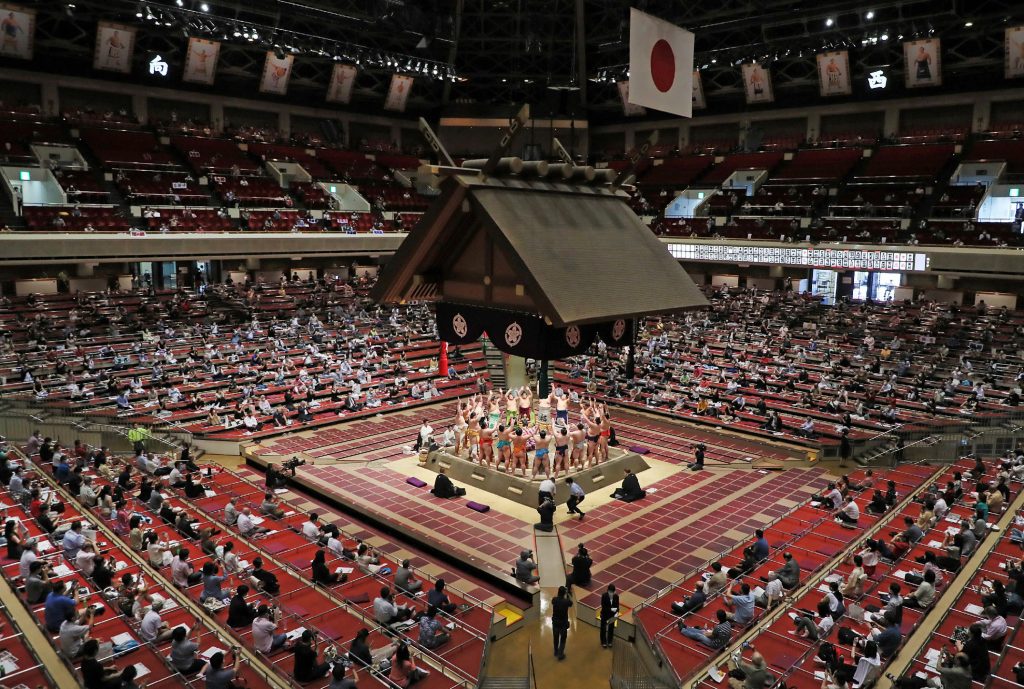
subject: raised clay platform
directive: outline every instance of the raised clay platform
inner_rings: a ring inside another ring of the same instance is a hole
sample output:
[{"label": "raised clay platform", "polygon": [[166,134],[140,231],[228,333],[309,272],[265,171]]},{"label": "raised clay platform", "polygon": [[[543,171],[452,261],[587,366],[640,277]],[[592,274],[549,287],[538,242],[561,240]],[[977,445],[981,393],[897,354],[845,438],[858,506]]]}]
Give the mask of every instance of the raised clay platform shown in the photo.
[{"label": "raised clay platform", "polygon": [[[446,451],[440,450],[428,454],[424,467],[437,473],[443,467],[447,475],[458,485],[472,486],[491,494],[500,496],[534,509],[538,504],[538,487],[545,476],[542,472],[534,479],[517,474],[511,475],[501,470],[474,462],[465,457],[456,456]],[[562,473],[556,483],[557,488],[554,498],[557,505],[565,504],[570,496],[564,478],[570,475],[583,489],[586,494],[605,492],[610,494],[621,482],[627,468],[637,475],[650,468],[641,455],[612,446],[609,450],[609,460],[591,468],[568,474]]]}]

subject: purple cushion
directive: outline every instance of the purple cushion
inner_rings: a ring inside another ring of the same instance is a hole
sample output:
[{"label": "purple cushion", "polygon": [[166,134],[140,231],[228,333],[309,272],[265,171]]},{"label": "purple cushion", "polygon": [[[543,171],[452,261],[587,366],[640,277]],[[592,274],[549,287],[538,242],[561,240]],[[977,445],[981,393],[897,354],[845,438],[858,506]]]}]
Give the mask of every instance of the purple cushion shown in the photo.
[{"label": "purple cushion", "polygon": [[427,483],[415,477],[409,477],[405,482],[418,488],[422,488],[428,485]]},{"label": "purple cushion", "polygon": [[490,507],[486,505],[472,501],[468,501],[467,504],[468,507],[473,510],[481,513],[485,513],[489,511]]},{"label": "purple cushion", "polygon": [[648,454],[650,452],[649,448],[641,446],[631,446],[629,450],[637,454],[644,455]]}]

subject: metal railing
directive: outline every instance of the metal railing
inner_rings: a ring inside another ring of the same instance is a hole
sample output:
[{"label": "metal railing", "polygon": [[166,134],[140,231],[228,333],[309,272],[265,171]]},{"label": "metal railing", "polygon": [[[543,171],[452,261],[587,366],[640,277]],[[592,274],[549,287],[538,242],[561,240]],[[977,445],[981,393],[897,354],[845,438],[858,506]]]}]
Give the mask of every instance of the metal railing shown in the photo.
[{"label": "metal railing", "polygon": [[612,669],[610,680],[611,689],[670,689],[670,684],[652,674],[643,661],[634,644],[613,636],[613,646]]}]

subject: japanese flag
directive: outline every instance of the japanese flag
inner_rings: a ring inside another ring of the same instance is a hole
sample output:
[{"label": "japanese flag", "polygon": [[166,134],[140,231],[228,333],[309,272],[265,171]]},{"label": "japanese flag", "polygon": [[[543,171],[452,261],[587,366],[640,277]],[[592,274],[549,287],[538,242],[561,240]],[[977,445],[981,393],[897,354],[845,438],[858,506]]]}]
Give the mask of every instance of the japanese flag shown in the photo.
[{"label": "japanese flag", "polygon": [[692,117],[693,86],[694,34],[631,7],[630,31],[629,103],[647,107],[685,117]]}]

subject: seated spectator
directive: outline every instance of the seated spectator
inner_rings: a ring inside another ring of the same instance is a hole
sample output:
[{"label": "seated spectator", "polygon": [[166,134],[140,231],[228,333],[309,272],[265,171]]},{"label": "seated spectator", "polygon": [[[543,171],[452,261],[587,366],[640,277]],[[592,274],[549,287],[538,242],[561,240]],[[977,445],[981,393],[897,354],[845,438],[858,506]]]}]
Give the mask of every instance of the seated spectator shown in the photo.
[{"label": "seated spectator", "polygon": [[323,586],[330,586],[342,583],[348,580],[348,575],[339,571],[331,572],[326,563],[326,551],[320,548],[315,554],[311,566],[311,578],[314,584],[319,584]]},{"label": "seated spectator", "polygon": [[387,679],[401,689],[406,689],[418,681],[427,676],[427,672],[417,667],[409,652],[408,646],[404,643],[400,643],[391,659],[391,669]]},{"label": "seated spectator", "polygon": [[461,607],[451,602],[446,592],[446,581],[442,578],[438,578],[435,582],[434,586],[431,590],[427,592],[427,600],[428,604],[438,610],[450,615],[455,613]]},{"label": "seated spectator", "polygon": [[1007,623],[1004,617],[992,606],[988,606],[983,610],[981,626],[982,628],[981,636],[989,650],[998,651],[1002,649],[1007,632]]},{"label": "seated spectator", "polygon": [[236,588],[235,594],[231,599],[228,610],[227,625],[233,628],[240,628],[250,626],[257,616],[257,609],[255,605],[247,602],[245,598],[249,591],[249,587],[243,584]]},{"label": "seated spectator", "polygon": [[784,564],[780,569],[773,572],[767,577],[762,577],[762,581],[769,582],[773,579],[779,579],[786,590],[791,590],[795,588],[799,585],[800,567],[798,563],[791,552],[785,552],[783,556],[784,560]]},{"label": "seated spectator", "polygon": [[280,586],[277,577],[263,568],[263,560],[259,557],[255,557],[252,564],[252,569],[249,574],[250,578],[250,583],[259,591],[272,595],[277,595],[280,591]]},{"label": "seated spectator", "polygon": [[732,610],[728,615],[729,620],[738,625],[745,625],[751,622],[754,617],[754,596],[751,592],[750,585],[745,582],[741,584],[739,593],[726,593],[723,597],[723,601],[726,607]]},{"label": "seated spectator", "polygon": [[915,591],[903,600],[903,605],[907,607],[922,609],[928,608],[932,603],[936,595],[935,583],[936,579],[935,571],[931,570],[926,570],[923,574],[922,580]]},{"label": "seated spectator", "polygon": [[680,616],[684,616],[692,613],[702,608],[707,599],[707,595],[704,590],[705,585],[702,581],[695,584],[694,593],[687,597],[682,601],[673,602],[671,606],[673,613]]},{"label": "seated spectator", "polygon": [[681,620],[679,624],[679,630],[683,635],[700,643],[714,650],[723,649],[731,641],[732,627],[725,610],[719,609],[716,613],[717,624],[711,629],[686,626]]},{"label": "seated spectator", "polygon": [[421,580],[417,580],[414,575],[410,565],[410,560],[406,559],[401,562],[396,572],[395,577],[395,585],[398,590],[404,593],[412,595],[418,592],[422,589],[423,583]]},{"label": "seated spectator", "polygon": [[380,595],[374,599],[373,603],[374,617],[377,622],[383,625],[387,626],[408,620],[413,617],[414,609],[404,606],[399,606],[395,604],[392,592],[389,587],[382,587],[380,591]]},{"label": "seated spectator", "polygon": [[425,648],[430,649],[434,649],[446,643],[451,639],[450,634],[443,630],[441,623],[436,619],[437,609],[433,606],[428,606],[426,613],[419,619],[419,630],[418,643]]},{"label": "seated spectator", "polygon": [[212,562],[208,562],[203,565],[202,571],[203,583],[203,590],[200,594],[200,602],[204,604],[207,599],[213,599],[218,600],[222,603],[226,603],[231,597],[231,592],[223,590],[220,586],[229,578],[218,574],[218,568],[216,564]]},{"label": "seated spectator", "polygon": [[817,603],[817,616],[811,614],[807,611],[799,610],[793,620],[797,635],[810,641],[817,641],[827,637],[834,625],[834,621],[830,613],[828,601],[822,600]]}]

